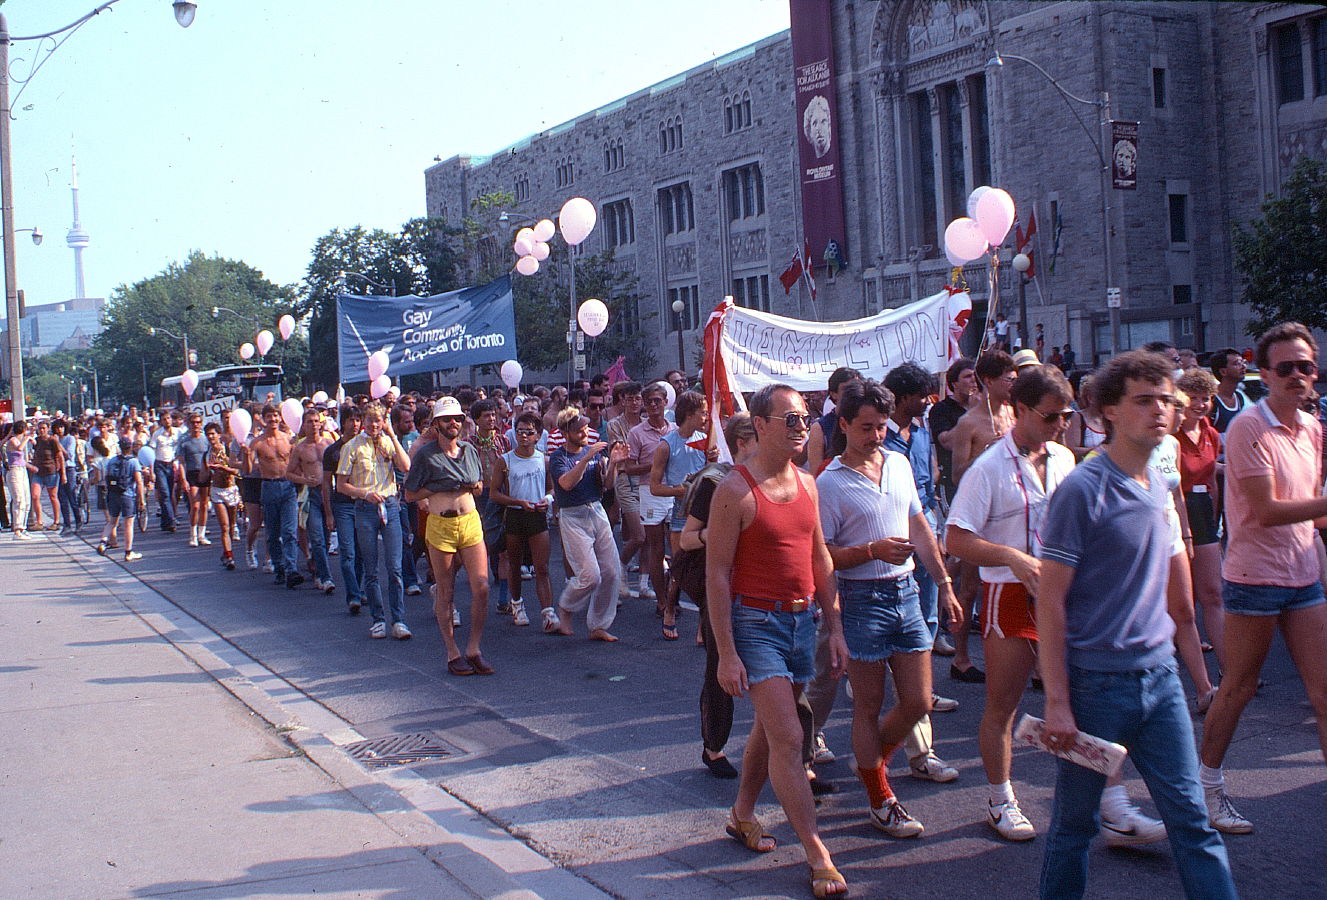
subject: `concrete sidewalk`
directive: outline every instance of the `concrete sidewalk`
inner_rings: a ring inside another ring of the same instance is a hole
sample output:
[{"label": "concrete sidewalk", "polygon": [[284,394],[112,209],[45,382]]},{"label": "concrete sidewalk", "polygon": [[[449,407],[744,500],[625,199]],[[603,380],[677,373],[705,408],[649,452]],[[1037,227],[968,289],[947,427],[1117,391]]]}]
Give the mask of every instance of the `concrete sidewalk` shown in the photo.
[{"label": "concrete sidewalk", "polygon": [[[605,896],[552,865],[466,807],[421,811],[421,802],[407,800],[409,777],[370,774],[335,745],[357,736],[308,699],[304,717],[281,701],[281,689],[297,693],[265,670],[235,668],[249,660],[213,651],[233,648],[136,582],[114,562],[88,556],[82,543],[44,537],[25,543],[3,543],[0,561],[0,759],[0,897],[113,898],[146,897],[516,898]],[[438,824],[445,814],[459,822],[459,834]]]}]

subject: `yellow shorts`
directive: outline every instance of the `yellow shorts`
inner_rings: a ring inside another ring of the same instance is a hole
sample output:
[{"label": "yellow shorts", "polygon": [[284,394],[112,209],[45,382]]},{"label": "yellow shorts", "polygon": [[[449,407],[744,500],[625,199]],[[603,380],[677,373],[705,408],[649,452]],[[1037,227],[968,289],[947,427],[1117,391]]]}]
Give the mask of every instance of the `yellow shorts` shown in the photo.
[{"label": "yellow shorts", "polygon": [[481,520],[477,510],[472,510],[460,516],[451,517],[429,514],[424,537],[429,546],[442,552],[455,553],[460,550],[483,542],[483,532]]}]

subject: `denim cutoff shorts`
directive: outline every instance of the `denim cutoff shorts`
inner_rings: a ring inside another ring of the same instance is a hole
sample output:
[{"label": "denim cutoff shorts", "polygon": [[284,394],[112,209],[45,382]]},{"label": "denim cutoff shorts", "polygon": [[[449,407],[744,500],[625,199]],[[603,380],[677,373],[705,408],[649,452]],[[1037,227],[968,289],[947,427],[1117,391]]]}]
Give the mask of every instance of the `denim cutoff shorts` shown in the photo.
[{"label": "denim cutoff shorts", "polygon": [[896,653],[913,653],[931,649],[933,642],[921,608],[919,591],[914,577],[910,574],[898,579],[840,579],[839,584],[843,630],[851,659],[863,662],[879,662]]},{"label": "denim cutoff shorts", "polygon": [[735,647],[746,669],[748,684],[755,684],[772,677],[784,677],[797,684],[806,684],[813,680],[815,672],[816,615],[813,607],[797,613],[768,611],[745,606],[735,602],[732,607],[732,628]]},{"label": "denim cutoff shorts", "polygon": [[1311,607],[1327,602],[1320,581],[1304,587],[1286,587],[1270,585],[1252,585],[1230,582],[1222,579],[1222,597],[1225,610],[1235,614],[1253,616],[1270,616],[1289,611]]},{"label": "denim cutoff shorts", "polygon": [[31,475],[31,481],[43,488],[50,489],[59,487],[60,483],[60,474],[56,472],[44,475],[35,473]]}]

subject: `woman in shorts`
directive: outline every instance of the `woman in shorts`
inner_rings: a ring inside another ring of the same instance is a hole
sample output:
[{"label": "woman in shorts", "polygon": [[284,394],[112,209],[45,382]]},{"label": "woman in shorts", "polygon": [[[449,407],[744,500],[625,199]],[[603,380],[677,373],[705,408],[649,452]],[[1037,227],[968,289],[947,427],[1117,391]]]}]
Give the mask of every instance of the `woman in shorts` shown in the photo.
[{"label": "woman in shorts", "polygon": [[521,597],[522,581],[520,566],[528,548],[533,564],[536,594],[540,605],[544,633],[551,633],[558,628],[558,616],[553,606],[549,570],[550,545],[547,521],[547,513],[552,486],[543,455],[537,448],[542,422],[537,414],[523,413],[517,418],[514,428],[516,447],[496,458],[491,471],[490,500],[504,508],[503,518],[513,611],[517,624],[529,624]]},{"label": "woman in shorts", "polygon": [[[1195,602],[1201,610],[1205,632],[1217,655],[1218,665],[1224,661],[1222,588],[1220,575],[1221,559],[1216,511],[1219,506],[1217,474],[1218,460],[1221,451],[1220,436],[1208,418],[1217,385],[1215,377],[1205,369],[1194,369],[1186,372],[1178,381],[1177,388],[1188,396],[1188,404],[1183,408],[1176,435],[1179,445],[1179,468],[1191,539],[1188,545]],[[1212,697],[1199,697],[1199,711],[1204,713]]]},{"label": "woman in shorts", "polygon": [[204,430],[209,446],[206,464],[209,474],[209,486],[203,489],[208,492],[220,529],[223,551],[220,565],[232,571],[236,568],[233,555],[232,528],[240,501],[239,490],[236,486],[236,480],[240,473],[238,466],[232,461],[222,437],[221,426],[216,423],[209,423]]}]

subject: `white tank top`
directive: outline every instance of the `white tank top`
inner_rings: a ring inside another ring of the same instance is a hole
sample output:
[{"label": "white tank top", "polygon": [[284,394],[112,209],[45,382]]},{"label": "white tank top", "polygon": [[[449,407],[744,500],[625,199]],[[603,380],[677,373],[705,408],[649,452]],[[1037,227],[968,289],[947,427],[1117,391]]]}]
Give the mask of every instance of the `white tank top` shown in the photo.
[{"label": "white tank top", "polygon": [[544,498],[546,484],[544,455],[536,450],[529,459],[520,456],[513,450],[501,455],[507,467],[507,487],[506,494],[514,499],[536,503]]}]

